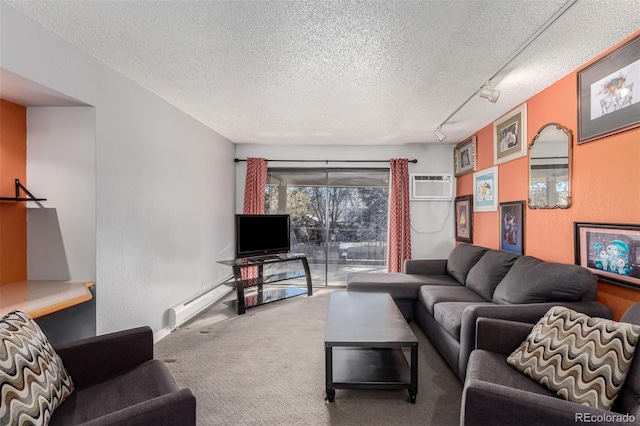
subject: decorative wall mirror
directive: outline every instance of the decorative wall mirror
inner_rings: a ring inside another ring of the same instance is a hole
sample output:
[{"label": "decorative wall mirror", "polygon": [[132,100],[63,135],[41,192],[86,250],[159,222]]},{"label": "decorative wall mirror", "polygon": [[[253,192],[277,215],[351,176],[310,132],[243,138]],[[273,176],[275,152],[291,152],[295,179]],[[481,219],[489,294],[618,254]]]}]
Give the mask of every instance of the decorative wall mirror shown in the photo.
[{"label": "decorative wall mirror", "polygon": [[540,209],[569,208],[571,199],[571,162],[572,134],[571,130],[556,123],[548,123],[540,129],[529,145],[529,183],[528,206],[532,209]]}]

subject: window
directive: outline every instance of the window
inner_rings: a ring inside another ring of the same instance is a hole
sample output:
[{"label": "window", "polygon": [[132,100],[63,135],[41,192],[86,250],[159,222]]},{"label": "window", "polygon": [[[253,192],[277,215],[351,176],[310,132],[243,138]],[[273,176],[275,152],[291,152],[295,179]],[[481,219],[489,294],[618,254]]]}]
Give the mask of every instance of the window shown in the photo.
[{"label": "window", "polygon": [[291,215],[291,234],[292,252],[306,253],[312,272],[314,286],[337,286],[346,285],[346,277],[349,271],[386,271],[388,198],[389,169],[311,169],[269,168],[265,198],[265,213],[287,213]]}]

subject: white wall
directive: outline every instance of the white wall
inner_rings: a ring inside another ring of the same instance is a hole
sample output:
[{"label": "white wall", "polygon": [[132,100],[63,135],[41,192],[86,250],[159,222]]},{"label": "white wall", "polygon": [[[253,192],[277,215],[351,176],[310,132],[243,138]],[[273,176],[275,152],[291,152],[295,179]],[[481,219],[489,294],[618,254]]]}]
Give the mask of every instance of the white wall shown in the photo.
[{"label": "white wall", "polygon": [[[99,334],[141,325],[150,325],[158,338],[168,332],[168,308],[201,290],[204,285],[217,282],[231,273],[228,269],[215,261],[233,256],[233,218],[235,198],[234,165],[234,144],[125,77],[66,42],[5,4],[1,2],[0,67],[95,107],[95,150],[97,330]],[[53,185],[57,176],[50,176]]]},{"label": "white wall", "polygon": [[27,109],[27,176],[28,188],[36,197],[48,199],[42,203],[44,208],[36,207],[31,202],[27,214],[28,226],[27,230],[28,240],[28,279],[35,280],[55,279],[81,281],[96,280],[96,256],[95,129],[95,109],[90,107],[33,107]]},{"label": "white wall", "polygon": [[[416,144],[396,146],[306,146],[264,145],[236,145],[236,157],[242,159],[249,157],[259,157],[269,159],[346,160],[386,160],[394,158],[418,159],[416,164],[409,163],[409,173],[453,173],[453,145],[437,144]],[[416,259],[423,258],[446,258],[455,245],[453,202],[435,201],[411,201],[412,243],[412,257]],[[309,163],[273,162],[270,166],[279,167],[388,167],[388,163],[362,163],[332,162],[327,165],[324,161]],[[236,166],[236,212],[240,213],[242,208],[246,168],[246,162],[238,162]]]}]

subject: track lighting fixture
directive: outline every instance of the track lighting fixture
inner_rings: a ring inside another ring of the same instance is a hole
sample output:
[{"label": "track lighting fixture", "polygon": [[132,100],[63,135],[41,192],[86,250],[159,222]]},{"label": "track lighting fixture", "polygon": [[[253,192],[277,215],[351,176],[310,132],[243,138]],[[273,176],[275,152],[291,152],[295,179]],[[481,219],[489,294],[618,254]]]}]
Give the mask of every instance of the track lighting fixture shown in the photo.
[{"label": "track lighting fixture", "polygon": [[508,58],[478,91],[474,92],[459,106],[443,120],[434,132],[440,143],[447,137],[442,131],[442,126],[448,122],[456,114],[469,102],[474,99],[477,94],[493,103],[497,101],[500,94],[499,90],[490,88],[491,80],[497,77],[499,73],[503,70],[531,44],[579,0],[567,0],[565,4],[551,17]]},{"label": "track lighting fixture", "polygon": [[489,81],[481,88],[479,92],[479,96],[488,100],[493,103],[494,103],[498,100],[500,93],[500,91],[496,89],[491,89],[490,86],[490,81]]}]

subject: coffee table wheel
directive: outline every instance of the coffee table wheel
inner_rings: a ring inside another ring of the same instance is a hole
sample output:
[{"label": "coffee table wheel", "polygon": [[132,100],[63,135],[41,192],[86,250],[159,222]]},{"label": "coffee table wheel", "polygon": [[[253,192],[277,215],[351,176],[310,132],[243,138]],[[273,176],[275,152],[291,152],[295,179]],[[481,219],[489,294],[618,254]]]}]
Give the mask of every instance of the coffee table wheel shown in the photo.
[{"label": "coffee table wheel", "polygon": [[417,403],[416,402],[417,394],[415,394],[409,393],[409,397],[407,401],[413,404]]},{"label": "coffee table wheel", "polygon": [[333,402],[335,398],[335,390],[333,389],[329,389],[331,390],[327,390],[327,395],[325,399],[325,400],[329,402]]}]

